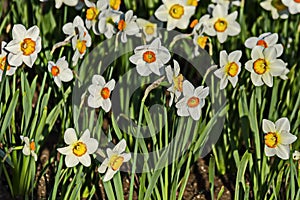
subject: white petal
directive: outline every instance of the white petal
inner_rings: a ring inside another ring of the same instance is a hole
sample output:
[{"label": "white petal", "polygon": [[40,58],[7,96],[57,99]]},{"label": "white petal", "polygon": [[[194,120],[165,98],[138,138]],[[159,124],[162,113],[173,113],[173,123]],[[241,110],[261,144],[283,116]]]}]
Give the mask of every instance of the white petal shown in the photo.
[{"label": "white petal", "polygon": [[103,162],[98,169],[99,174],[100,173],[104,173],[106,170],[108,166],[109,160],[107,157]]},{"label": "white petal", "polygon": [[266,59],[270,61],[276,59],[277,53],[275,48],[273,47],[269,47],[263,50],[265,51],[263,52],[265,56]]},{"label": "white petal", "polygon": [[164,22],[168,20],[168,17],[169,15],[167,7],[165,5],[161,5],[155,12],[154,14],[159,20]]},{"label": "white petal", "polygon": [[125,151],[126,146],[126,142],[125,139],[122,139],[113,149],[113,151],[120,153],[119,154]]},{"label": "white petal", "polygon": [[15,39],[21,41],[25,38],[26,30],[25,26],[21,24],[15,24],[13,27],[12,31],[12,35],[13,39]]},{"label": "white petal", "polygon": [[91,159],[89,155],[90,154],[85,154],[79,157],[78,158],[79,162],[81,162],[85,167],[89,167],[91,164]]},{"label": "white petal", "polygon": [[288,145],[282,145],[278,144],[276,148],[276,155],[280,158],[284,160],[290,159],[289,158],[290,150]]},{"label": "white petal", "polygon": [[290,130],[290,123],[288,119],[289,118],[283,117],[279,119],[275,122],[276,130],[279,132],[284,131],[282,130],[289,132]]},{"label": "white petal", "polygon": [[72,151],[72,147],[70,146],[66,146],[68,147],[58,148],[57,147],[57,151],[64,155],[69,155],[73,153]]},{"label": "white petal", "polygon": [[194,108],[190,108],[190,106],[188,109],[190,114],[194,121],[195,120],[199,120],[201,115],[201,108],[202,107],[198,106]]},{"label": "white petal", "polygon": [[204,87],[202,86],[200,86],[196,88],[194,92],[194,95],[201,99],[202,99],[206,98],[209,94],[209,87],[202,88]]},{"label": "white petal", "polygon": [[266,133],[272,132],[276,132],[275,124],[271,121],[266,119],[263,119],[262,126],[263,132]]},{"label": "white petal", "polygon": [[266,144],[265,147],[265,151],[264,149],[266,156],[270,157],[275,155],[276,154],[276,150],[273,148],[269,148]]},{"label": "white petal", "polygon": [[15,66],[18,67],[22,64],[23,60],[23,58],[22,54],[14,54],[10,53],[9,55],[8,53],[8,62],[11,66]]},{"label": "white petal", "polygon": [[226,32],[222,32],[221,34],[221,32],[217,32],[217,37],[220,43],[224,43],[227,39],[228,36],[227,36]]},{"label": "white petal", "polygon": [[264,58],[264,56],[262,52],[264,48],[265,47],[259,46],[257,46],[253,48],[251,52],[251,57],[253,60],[257,60],[259,58]]},{"label": "white petal", "polygon": [[123,162],[128,162],[131,158],[131,154],[129,153],[124,153],[119,156],[122,156],[124,158]]},{"label": "white petal", "polygon": [[113,79],[109,81],[105,86],[111,91],[115,88],[115,80]]},{"label": "white petal", "polygon": [[265,83],[262,81],[261,75],[257,75],[256,73],[251,73],[251,79],[254,85],[257,86],[261,86]]},{"label": "white petal", "polygon": [[28,56],[23,56],[23,60],[24,62],[28,67],[32,68],[32,67],[34,63],[37,58],[37,54],[35,53],[32,54]]},{"label": "white petal", "polygon": [[220,88],[222,91],[225,87],[226,89],[226,87],[228,83],[228,79],[225,75],[221,80],[220,83]]},{"label": "white petal", "polygon": [[258,38],[256,37],[252,37],[248,38],[245,42],[245,45],[246,47],[251,49],[255,47],[258,41]]},{"label": "white petal", "polygon": [[102,102],[101,98],[93,97],[95,96],[90,95],[88,98],[88,106],[92,108],[100,108],[98,107],[102,106]]},{"label": "white petal", "polygon": [[297,137],[294,135],[286,131],[281,131],[280,138],[280,143],[286,145],[287,145],[291,144],[297,140]]},{"label": "white petal", "polygon": [[62,83],[59,77],[54,77],[54,81],[59,88],[62,86]]},{"label": "white petal", "polygon": [[72,167],[76,166],[79,162],[78,157],[77,157],[73,154],[69,154],[71,155],[66,155],[65,159],[65,163],[67,167]]},{"label": "white petal", "polygon": [[184,80],[186,81],[183,81],[183,95],[186,96],[192,96],[194,92],[194,87],[188,80]]},{"label": "white petal", "polygon": [[241,28],[239,23],[235,21],[231,23],[230,26],[229,25],[226,31],[229,36],[234,36],[238,35],[241,31]]},{"label": "white petal", "polygon": [[100,96],[100,92],[102,89],[102,87],[98,85],[93,84],[89,86],[88,89],[88,90],[91,95],[95,97],[99,97]]},{"label": "white petal", "polygon": [[29,156],[30,154],[30,147],[26,145],[24,146],[22,151],[24,155]]},{"label": "white petal", "polygon": [[87,144],[90,138],[90,132],[87,128],[82,135],[79,140],[86,144],[87,145],[89,144]]},{"label": "white petal", "polygon": [[108,99],[104,99],[102,102],[102,107],[103,109],[106,113],[110,111],[112,104],[111,105],[111,101],[108,97]]},{"label": "white petal", "polygon": [[270,73],[266,73],[261,76],[263,81],[267,86],[272,87],[273,85],[273,78],[271,74]]},{"label": "white petal", "polygon": [[71,69],[67,68],[68,69],[63,69],[61,72],[59,76],[62,81],[64,82],[68,82],[72,80],[73,78],[73,73]]},{"label": "white petal", "polygon": [[77,136],[75,131],[76,130],[72,128],[68,128],[65,132],[64,135],[64,139],[65,143],[69,145],[77,141]]},{"label": "white petal", "polygon": [[238,50],[235,51],[230,53],[228,57],[229,62],[238,62],[240,59],[242,55],[242,51]]},{"label": "white petal", "polygon": [[227,50],[222,50],[220,53],[220,61],[219,62],[221,63],[219,63],[221,67],[222,67],[227,64],[228,64],[229,60],[228,62],[228,55],[226,51]]},{"label": "white petal", "polygon": [[109,167],[104,177],[103,182],[106,182],[113,178],[114,174],[119,170],[115,171],[113,170]]},{"label": "white petal", "polygon": [[89,155],[90,154],[95,153],[98,148],[98,141],[96,139],[92,138],[90,138],[87,143],[88,147],[87,151]]},{"label": "white petal", "polygon": [[271,34],[264,38],[264,39],[268,46],[273,46],[277,43],[278,39],[278,34],[276,33],[272,33],[274,34]]},{"label": "white petal", "polygon": [[92,83],[95,84],[102,86],[104,86],[106,82],[104,78],[105,77],[103,77],[100,75],[94,75],[92,79]]},{"label": "white petal", "polygon": [[286,64],[280,59],[276,59],[270,62],[270,73],[274,76],[279,76],[283,74],[286,68]]},{"label": "white petal", "polygon": [[31,27],[31,28],[27,30],[25,37],[28,38],[32,38],[34,41],[37,40],[38,36],[39,36],[40,32],[39,28],[36,26],[35,26]]}]

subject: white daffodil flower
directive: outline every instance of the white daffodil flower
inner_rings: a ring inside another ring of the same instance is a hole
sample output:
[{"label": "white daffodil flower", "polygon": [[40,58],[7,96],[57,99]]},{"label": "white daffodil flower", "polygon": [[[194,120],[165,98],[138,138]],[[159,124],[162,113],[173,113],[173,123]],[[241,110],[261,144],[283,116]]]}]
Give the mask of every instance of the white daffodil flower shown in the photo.
[{"label": "white daffodil flower", "polygon": [[291,14],[295,14],[300,13],[300,1],[298,0],[282,0],[282,3],[286,6],[287,6],[289,11]]},{"label": "white daffodil flower", "polygon": [[228,35],[231,36],[235,36],[239,34],[241,30],[239,23],[236,20],[238,14],[236,10],[228,15],[228,9],[226,6],[218,4],[214,8],[212,12],[212,18],[207,21],[208,25],[206,29],[204,30],[207,35],[212,36],[217,36],[218,39],[220,43],[224,43],[227,39]]},{"label": "white daffodil flower", "polygon": [[74,48],[75,52],[72,58],[73,63],[72,64],[73,66],[77,65],[78,61],[78,59],[82,59],[86,52],[87,47],[90,47],[91,45],[91,36],[87,33],[89,32],[80,32],[78,36],[73,37],[72,42],[73,50]]},{"label": "white daffodil flower", "polygon": [[29,67],[32,67],[37,58],[37,54],[41,51],[41,37],[39,36],[40,32],[39,28],[36,26],[31,27],[27,31],[26,28],[21,24],[15,24],[12,30],[12,34],[13,40],[8,43],[5,48],[9,53],[8,56],[8,63],[12,66],[16,66],[16,67],[20,66],[23,62]]},{"label": "white daffodil flower", "polygon": [[239,61],[242,55],[242,51],[238,50],[232,52],[228,55],[226,51],[224,50],[220,52],[220,67],[222,67],[214,72],[214,73],[220,80],[221,78],[220,87],[221,91],[223,89],[227,86],[228,82],[229,80],[234,88],[235,87],[237,83],[238,79],[238,74],[240,73],[241,69],[241,64]]},{"label": "white daffodil flower", "polygon": [[144,35],[147,42],[151,41],[152,39],[157,37],[157,24],[151,22],[143,19],[142,18],[138,18],[136,21],[140,29],[142,29],[142,31]]},{"label": "white daffodil flower", "polygon": [[112,104],[111,103],[110,97],[111,93],[115,86],[115,80],[113,79],[106,83],[105,79],[100,75],[94,75],[92,79],[92,86],[91,84],[88,88],[88,90],[90,94],[88,98],[88,106],[93,108],[97,108],[102,107],[105,112],[108,112],[111,108]]},{"label": "white daffodil flower", "polygon": [[27,156],[31,156],[29,155],[33,156],[34,160],[37,161],[37,154],[35,153],[36,149],[35,143],[34,140],[32,140],[30,141],[28,137],[20,136],[21,139],[24,143],[25,141],[25,144],[22,150],[22,153]]},{"label": "white daffodil flower", "polygon": [[276,155],[280,158],[286,160],[289,158],[290,153],[290,149],[289,145],[296,141],[297,137],[296,136],[291,134],[290,131],[290,123],[288,119],[284,117],[279,119],[275,122],[275,125],[273,122],[266,119],[263,119],[262,127],[265,134],[264,136],[265,146],[265,153],[268,157]]},{"label": "white daffodil flower", "polygon": [[177,102],[183,90],[183,76],[184,75],[180,74],[180,67],[177,61],[175,60],[173,60],[174,64],[174,69],[172,69],[170,65],[165,68],[168,81],[171,85],[167,90],[170,92],[170,97],[169,104],[170,108],[172,104],[175,96],[175,103]]},{"label": "white daffodil flower", "polygon": [[160,75],[162,74],[162,67],[170,60],[171,56],[169,50],[161,45],[161,42],[159,38],[155,39],[155,41],[154,39],[150,45],[145,45],[136,47],[134,51],[135,54],[130,57],[129,60],[134,64],[136,64],[136,68],[138,73],[142,76],[147,76],[153,73]]},{"label": "white daffodil flower", "polygon": [[64,34],[68,35],[66,36],[68,37],[64,40],[70,40],[71,38],[71,42],[74,49],[77,46],[73,44],[76,44],[77,40],[80,35],[84,35],[82,36],[88,35],[88,32],[84,25],[84,21],[83,20],[80,16],[76,16],[73,21],[65,24],[62,29],[63,29]]},{"label": "white daffodil flower", "polygon": [[176,27],[180,29],[185,29],[188,27],[191,16],[194,15],[195,11],[195,6],[191,5],[188,5],[186,0],[163,0],[163,5],[162,5],[156,10],[154,14],[160,21],[167,22],[167,30],[169,31],[175,29]]},{"label": "white daffodil flower", "polygon": [[195,120],[199,120],[202,112],[201,109],[204,107],[205,103],[205,98],[208,96],[209,92],[209,88],[207,87],[200,86],[195,89],[194,87],[189,81],[185,80],[183,83],[183,98],[181,99],[176,103],[177,113],[180,116],[190,116]]},{"label": "white daffodil flower", "polygon": [[288,17],[289,11],[288,13],[288,8],[283,4],[281,0],[266,0],[262,2],[261,1],[260,6],[263,8],[268,11],[271,11],[272,18],[274,19],[278,19],[280,17],[282,19],[287,19]]},{"label": "white daffodil flower", "polygon": [[293,159],[295,160],[299,160],[300,158],[300,152],[296,150],[295,150],[293,154]]},{"label": "white daffodil flower", "polygon": [[119,29],[118,36],[120,33],[121,37],[121,41],[124,43],[128,42],[127,41],[127,35],[132,36],[130,35],[135,35],[139,33],[139,28],[136,22],[136,19],[137,17],[133,15],[133,11],[131,10],[128,11],[124,14],[126,15],[121,15],[119,20],[117,23],[118,31]]},{"label": "white daffodil flower", "polygon": [[6,50],[3,48],[5,47],[7,43],[4,41],[1,42],[1,46],[0,63],[0,81],[1,83],[2,77],[4,74],[5,66],[6,68],[6,70],[5,75],[6,75],[10,76],[14,74],[17,68],[15,67],[10,66],[7,61],[7,54],[8,54]]},{"label": "white daffodil flower", "polygon": [[114,174],[117,173],[124,162],[128,162],[131,158],[131,154],[129,153],[123,153],[125,150],[126,146],[126,142],[123,138],[113,149],[107,148],[106,153],[107,151],[107,158],[106,158],[98,169],[99,174],[100,173],[104,173],[106,171],[103,181],[104,182],[108,181],[113,178]]},{"label": "white daffodil flower", "polygon": [[58,87],[61,87],[62,85],[62,81],[64,82],[68,82],[72,80],[73,79],[73,75],[72,70],[68,68],[68,63],[65,59],[65,57],[61,57],[63,58],[57,59],[59,60],[55,63],[51,61],[48,62],[48,71],[51,72],[52,75],[54,79],[54,81]]},{"label": "white daffodil flower", "polygon": [[251,79],[254,85],[256,86],[260,86],[264,84],[264,82],[267,86],[272,87],[273,85],[273,76],[280,76],[284,74],[286,69],[287,64],[282,60],[276,58],[277,56],[276,48],[272,47],[265,48],[261,46],[257,46],[252,49],[251,56],[252,60],[247,61],[245,64],[245,68],[250,72],[251,72]]},{"label": "white daffodil flower", "polygon": [[118,11],[114,11],[110,9],[106,9],[108,10],[104,10],[100,13],[99,18],[98,28],[100,32],[100,33],[104,34],[106,38],[110,39],[116,32],[117,28],[116,30],[115,25],[122,14],[122,13]]},{"label": "white daffodil flower", "polygon": [[248,38],[245,42],[245,46],[248,48],[252,49],[256,46],[262,46],[266,48],[271,46],[275,48],[277,53],[277,57],[281,56],[283,52],[283,45],[281,44],[277,44],[278,38],[278,34],[276,33],[271,34],[273,33],[267,32],[269,33],[264,33],[262,34],[258,37],[252,37]]},{"label": "white daffodil flower", "polygon": [[87,128],[82,135],[78,141],[76,133],[73,128],[69,128],[65,131],[64,135],[64,139],[65,143],[70,146],[59,148],[58,147],[57,151],[64,155],[66,155],[65,159],[65,163],[67,167],[72,167],[76,166],[79,162],[83,164],[84,166],[89,167],[91,164],[91,159],[89,154],[93,154],[97,150],[98,146],[98,141],[95,139],[90,137],[90,132]]},{"label": "white daffodil flower", "polygon": [[93,32],[97,35],[99,35],[99,33],[97,29],[97,24],[98,18],[100,11],[102,11],[106,9],[107,7],[106,3],[104,1],[98,0],[96,4],[87,0],[84,0],[85,3],[88,8],[86,11],[86,16],[85,23],[87,28],[90,29],[92,26]]}]

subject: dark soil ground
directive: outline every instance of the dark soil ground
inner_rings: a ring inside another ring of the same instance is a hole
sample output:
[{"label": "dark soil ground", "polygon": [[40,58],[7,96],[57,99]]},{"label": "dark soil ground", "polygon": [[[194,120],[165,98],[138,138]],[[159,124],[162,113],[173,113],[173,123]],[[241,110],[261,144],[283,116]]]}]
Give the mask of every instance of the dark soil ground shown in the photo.
[{"label": "dark soil ground", "polygon": [[[211,199],[210,196],[210,185],[208,179],[208,166],[204,159],[200,159],[192,166],[191,171],[183,198],[186,200],[207,200]],[[214,192],[215,200],[223,185],[224,189],[224,192],[221,198],[223,200],[227,200],[232,199],[234,191],[234,186],[227,176],[219,176],[214,179],[215,184],[214,187]],[[45,177],[44,175],[39,181],[37,189],[37,199],[47,199],[47,194],[50,191],[46,191],[46,187],[47,183],[51,178],[47,172]],[[0,177],[0,200],[8,200],[12,199],[7,186],[4,183],[4,177]],[[128,198],[129,184],[129,179],[124,178],[123,182],[125,199]],[[100,182],[99,187],[102,194],[97,194],[98,199],[107,199],[104,194],[104,189],[102,184]],[[46,152],[42,152],[42,156],[48,157],[49,155],[47,151]],[[137,199],[137,195],[135,192],[134,199]],[[43,161],[43,158],[40,159]]]}]

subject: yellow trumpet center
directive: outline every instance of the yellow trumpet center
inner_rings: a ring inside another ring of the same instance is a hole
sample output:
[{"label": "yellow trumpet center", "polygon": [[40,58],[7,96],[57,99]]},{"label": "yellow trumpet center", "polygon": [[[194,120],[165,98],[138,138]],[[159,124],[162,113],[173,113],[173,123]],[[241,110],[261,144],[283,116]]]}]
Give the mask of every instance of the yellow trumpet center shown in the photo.
[{"label": "yellow trumpet center", "polygon": [[118,29],[119,31],[123,31],[126,27],[126,23],[125,20],[121,19],[118,24]]},{"label": "yellow trumpet center", "polygon": [[206,36],[199,36],[197,39],[197,44],[203,49],[204,49],[207,43],[208,37]]},{"label": "yellow trumpet center", "polygon": [[215,22],[214,27],[214,29],[218,32],[224,32],[227,28],[228,24],[226,20],[224,18],[220,18]]},{"label": "yellow trumpet center", "polygon": [[31,141],[30,144],[30,150],[35,151],[36,148],[35,145],[34,141]]},{"label": "yellow trumpet center", "polygon": [[180,19],[182,16],[183,14],[184,16],[184,7],[182,5],[178,4],[174,4],[169,10],[169,13],[172,18],[176,19]]},{"label": "yellow trumpet center", "polygon": [[269,148],[275,148],[279,142],[280,140],[280,135],[276,133],[272,132],[268,132],[264,137],[265,143]]},{"label": "yellow trumpet center", "polygon": [[253,68],[255,72],[256,73],[260,75],[264,74],[269,68],[268,63],[265,59],[262,59],[260,58],[256,60],[253,64]]},{"label": "yellow trumpet center", "polygon": [[111,8],[115,10],[119,10],[120,4],[121,4],[121,0],[110,0],[110,4],[109,2]]},{"label": "yellow trumpet center", "polygon": [[148,63],[152,63],[156,61],[156,56],[154,52],[151,51],[147,51],[143,53],[143,60]]},{"label": "yellow trumpet center", "polygon": [[228,63],[225,67],[225,70],[228,75],[232,77],[236,76],[238,72],[239,68],[238,64],[234,63],[236,62],[230,62],[232,63]]},{"label": "yellow trumpet center", "polygon": [[32,54],[35,50],[36,43],[30,38],[25,38],[20,44],[21,50],[23,53],[23,55],[27,56]]},{"label": "yellow trumpet center", "polygon": [[[1,58],[0,59],[0,68],[3,72],[4,71],[6,62],[6,56],[5,56]],[[10,66],[8,64],[7,67],[6,71],[7,69],[7,71],[10,70]]]},{"label": "yellow trumpet center", "polygon": [[99,12],[97,8],[93,7],[89,7],[91,8],[87,9],[86,14],[86,19],[91,20],[95,20]]},{"label": "yellow trumpet center", "polygon": [[259,46],[264,46],[262,47],[266,48],[268,47],[267,43],[263,40],[259,40],[256,45]]},{"label": "yellow trumpet center", "polygon": [[124,158],[124,157],[116,155],[114,155],[110,158],[109,163],[109,164],[114,171],[118,170],[121,166],[123,164]]},{"label": "yellow trumpet center", "polygon": [[101,90],[100,95],[104,98],[102,99],[106,99],[110,97],[110,90],[106,87],[105,87]]},{"label": "yellow trumpet center", "polygon": [[187,5],[196,6],[198,5],[198,0],[187,0]]},{"label": "yellow trumpet center", "polygon": [[51,73],[53,76],[57,76],[60,72],[60,70],[58,66],[53,66],[51,69]]},{"label": "yellow trumpet center", "polygon": [[183,90],[183,75],[181,74],[177,75],[179,76],[174,76],[173,79],[174,84],[174,88],[178,91],[182,92]]},{"label": "yellow trumpet center", "polygon": [[78,40],[76,46],[76,47],[78,50],[80,54],[84,54],[86,50],[86,41],[84,40],[80,41],[82,40]]},{"label": "yellow trumpet center", "polygon": [[146,25],[144,29],[146,34],[149,35],[150,35],[154,34],[155,30],[154,25],[150,23]]},{"label": "yellow trumpet center", "polygon": [[77,142],[73,144],[73,149],[72,149],[74,154],[79,157],[83,155],[87,152],[87,148],[86,144],[80,141]]},{"label": "yellow trumpet center", "polygon": [[198,106],[200,102],[200,99],[197,97],[192,97],[190,98],[189,98],[187,103],[188,107],[193,108]]}]

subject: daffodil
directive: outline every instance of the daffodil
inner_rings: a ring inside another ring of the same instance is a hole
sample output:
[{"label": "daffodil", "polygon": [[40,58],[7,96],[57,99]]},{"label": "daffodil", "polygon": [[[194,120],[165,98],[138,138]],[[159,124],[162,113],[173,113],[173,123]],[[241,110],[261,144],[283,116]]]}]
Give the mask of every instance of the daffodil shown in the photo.
[{"label": "daffodil", "polygon": [[115,86],[115,80],[113,79],[106,83],[105,79],[100,75],[94,75],[92,79],[92,86],[91,84],[88,88],[88,90],[90,94],[88,98],[88,106],[93,108],[97,108],[102,107],[105,112],[108,112],[111,108],[112,104],[111,103],[110,97],[111,93]]},{"label": "daffodil", "polygon": [[17,68],[15,67],[10,66],[7,61],[7,54],[8,54],[6,50],[3,48],[5,47],[7,43],[4,41],[2,41],[1,44],[0,62],[0,83],[2,79],[2,77],[4,74],[4,70],[6,70],[5,75],[6,75],[10,76],[14,74]]},{"label": "daffodil", "polygon": [[8,56],[8,63],[12,66],[16,66],[16,67],[20,66],[23,62],[29,67],[32,67],[37,58],[37,54],[41,51],[41,37],[39,36],[40,32],[39,28],[36,26],[31,27],[27,31],[26,28],[21,24],[17,24],[13,26],[12,33],[13,40],[8,43],[5,48],[9,53]]},{"label": "daffodil", "polygon": [[274,19],[278,19],[280,17],[282,19],[287,19],[288,17],[288,13],[289,13],[287,8],[282,2],[282,0],[266,0],[262,2],[261,1],[260,6],[263,8],[268,11],[271,11],[272,18]]},{"label": "daffodil", "polygon": [[282,3],[286,6],[287,6],[289,11],[291,14],[295,14],[300,13],[300,1],[298,0],[282,0]]},{"label": "daffodil", "polygon": [[105,37],[109,39],[115,34],[117,30],[115,27],[115,25],[122,14],[122,13],[118,11],[114,11],[110,9],[106,9],[108,10],[104,10],[100,13],[99,18],[98,28],[100,32],[101,33],[105,35]]},{"label": "daffodil", "polygon": [[129,153],[123,153],[125,150],[126,146],[126,142],[123,138],[113,149],[107,148],[106,153],[107,151],[107,158],[106,158],[98,169],[99,174],[100,173],[104,173],[106,171],[103,181],[104,182],[108,181],[113,178],[114,174],[117,173],[124,162],[128,162],[131,158],[131,154]]},{"label": "daffodil", "polygon": [[95,139],[90,137],[90,132],[87,128],[82,135],[78,141],[76,133],[73,128],[69,128],[65,131],[64,135],[64,139],[65,143],[70,146],[59,148],[58,147],[57,151],[64,155],[66,155],[65,159],[65,163],[67,167],[72,167],[76,166],[79,162],[83,164],[83,165],[87,167],[91,165],[91,159],[89,154],[93,154],[97,150],[98,146],[98,141]]},{"label": "daffodil", "polygon": [[261,46],[257,46],[252,49],[251,56],[252,60],[247,61],[245,65],[246,65],[246,69],[250,72],[251,72],[251,79],[254,85],[256,86],[260,86],[264,84],[264,82],[267,86],[272,87],[273,85],[273,76],[280,76],[285,73],[286,65],[288,65],[281,60],[282,59],[277,59],[277,53],[275,48],[271,47],[265,48]]},{"label": "daffodil", "polygon": [[74,49],[76,48],[76,44],[77,44],[78,37],[83,36],[89,35],[87,29],[85,28],[83,19],[79,16],[76,16],[73,21],[65,24],[62,29],[63,29],[64,34],[68,35],[67,36],[66,40],[70,40],[71,38],[71,43]]},{"label": "daffodil", "polygon": [[142,31],[144,35],[147,42],[151,41],[152,39],[157,37],[157,24],[151,22],[143,19],[142,18],[138,18],[136,21],[140,29],[142,29]]},{"label": "daffodil", "polygon": [[106,3],[103,2],[105,1],[98,0],[96,4],[87,0],[84,0],[85,3],[88,8],[86,11],[86,18],[85,23],[87,28],[89,29],[92,27],[94,33],[98,35],[99,33],[97,29],[97,24],[98,18],[100,11],[105,10],[107,7]]},{"label": "daffodil", "polygon": [[72,58],[73,64],[74,67],[77,64],[78,60],[78,59],[82,59],[86,52],[87,47],[90,47],[91,45],[91,36],[86,32],[80,32],[78,36],[73,37],[72,42],[73,50],[74,48],[75,52]]},{"label": "daffodil", "polygon": [[72,70],[68,68],[68,63],[65,59],[65,57],[61,57],[63,58],[57,59],[59,60],[55,63],[51,61],[48,62],[48,69],[49,71],[52,75],[54,79],[54,81],[58,87],[61,87],[62,85],[62,81],[64,82],[68,82],[72,80],[73,76]]},{"label": "daffodil", "polygon": [[136,16],[133,15],[133,11],[131,10],[128,11],[124,14],[126,15],[121,15],[119,20],[117,23],[117,27],[119,31],[118,34],[121,35],[121,40],[123,43],[127,42],[127,35],[131,36],[139,33],[139,28],[136,22]]},{"label": "daffodil", "polygon": [[204,30],[207,35],[212,36],[217,36],[218,39],[220,43],[224,43],[227,39],[228,36],[234,36],[239,34],[241,30],[239,23],[236,20],[238,14],[236,10],[232,13],[228,14],[228,9],[226,6],[218,4],[214,8],[212,12],[212,18],[209,19],[207,23],[208,23],[207,28]]},{"label": "daffodil", "polygon": [[299,160],[300,158],[300,152],[296,150],[295,150],[293,154],[293,159],[295,160]]},{"label": "daffodil", "polygon": [[288,119],[284,117],[279,119],[275,122],[275,124],[271,121],[264,119],[263,120],[262,126],[264,134],[265,148],[265,152],[266,156],[272,156],[276,155],[280,158],[285,160],[289,158],[290,153],[290,149],[289,145],[293,143],[297,138],[296,136],[291,134],[290,131],[290,123]]},{"label": "daffodil", "polygon": [[23,154],[27,156],[31,156],[29,155],[33,156],[34,160],[37,161],[37,154],[35,153],[36,149],[35,143],[34,140],[32,140],[30,141],[28,137],[20,136],[21,139],[24,143],[25,141],[25,144],[22,150]]},{"label": "daffodil", "polygon": [[180,29],[185,29],[188,27],[191,16],[194,15],[195,11],[195,6],[191,5],[188,5],[186,0],[163,0],[163,5],[162,5],[155,11],[155,15],[160,21],[167,22],[167,30],[169,31],[175,29],[176,27]]},{"label": "daffodil", "polygon": [[236,86],[238,79],[238,74],[240,73],[241,69],[241,64],[239,61],[242,55],[242,52],[239,50],[232,52],[228,55],[226,51],[224,50],[220,52],[220,67],[222,67],[214,72],[214,73],[220,80],[221,78],[220,87],[221,91],[223,89],[227,86],[228,82],[229,81],[230,81],[234,88]]},{"label": "daffodil", "polygon": [[207,87],[200,86],[196,88],[188,81],[186,79],[183,83],[183,98],[181,99],[176,103],[177,113],[180,116],[190,116],[195,120],[199,120],[202,112],[201,109],[204,107],[205,103],[205,98],[208,96],[209,92],[209,88]]},{"label": "daffodil", "polygon": [[169,106],[171,106],[173,102],[175,95],[175,102],[177,102],[179,97],[180,97],[183,90],[183,76],[184,75],[180,74],[180,67],[177,61],[175,60],[173,60],[174,64],[174,69],[172,69],[170,65],[165,68],[168,81],[171,85],[167,90],[171,93],[170,94]]},{"label": "daffodil", "polygon": [[245,42],[245,46],[248,48],[252,49],[256,46],[262,46],[266,48],[269,47],[273,47],[275,48],[277,53],[277,57],[279,57],[283,52],[283,45],[281,44],[277,44],[278,39],[278,35],[277,33],[273,33],[267,32],[269,33],[264,33],[262,34],[258,37],[252,37],[248,38]]},{"label": "daffodil", "polygon": [[157,38],[149,45],[145,45],[136,47],[134,51],[135,54],[130,57],[129,60],[134,64],[136,64],[138,73],[143,76],[147,76],[153,73],[160,75],[162,74],[162,67],[170,60],[171,56],[167,48],[161,46],[161,42],[159,38]]}]

